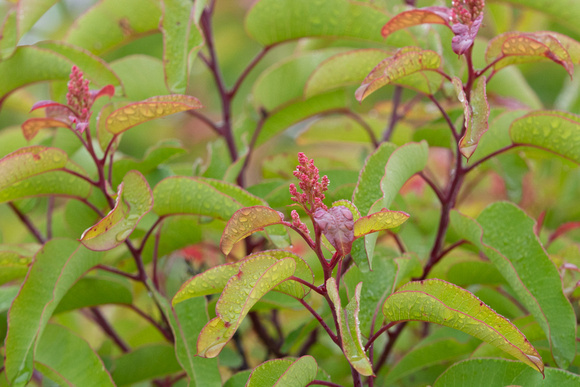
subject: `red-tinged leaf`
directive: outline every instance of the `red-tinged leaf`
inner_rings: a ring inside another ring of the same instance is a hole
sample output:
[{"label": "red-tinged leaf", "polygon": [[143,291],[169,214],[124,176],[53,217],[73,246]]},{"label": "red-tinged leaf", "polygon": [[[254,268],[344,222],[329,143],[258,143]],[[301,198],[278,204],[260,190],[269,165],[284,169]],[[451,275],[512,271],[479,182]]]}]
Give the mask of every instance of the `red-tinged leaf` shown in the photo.
[{"label": "red-tinged leaf", "polygon": [[351,210],[344,206],[336,206],[331,208],[327,211],[319,207],[314,214],[314,220],[321,229],[323,233],[331,244],[342,257],[350,253],[353,240],[354,242],[354,222]]},{"label": "red-tinged leaf", "polygon": [[185,95],[166,95],[153,97],[147,99],[139,102],[129,104],[112,112],[106,119],[106,126],[107,130],[114,134],[119,134],[137,125],[154,119],[189,110],[203,107],[197,98]]},{"label": "red-tinged leaf", "polygon": [[452,30],[455,35],[452,39],[452,48],[455,53],[459,55],[463,54],[472,46],[481,25],[483,18],[483,14],[482,14],[474,20],[470,25],[466,25],[459,23],[453,25]]},{"label": "red-tinged leaf", "polygon": [[51,148],[40,146],[30,146],[18,150],[0,159],[0,189],[2,189],[27,178],[41,173],[65,167],[68,161],[68,157],[63,150],[56,148]]},{"label": "red-tinged leaf", "polygon": [[101,97],[106,96],[113,97],[115,93],[115,87],[112,85],[107,85],[102,88],[98,90],[92,91],[91,92],[91,96],[93,100],[93,101]]},{"label": "red-tinged leaf", "polygon": [[494,346],[506,352],[535,369],[543,373],[544,367],[541,357],[535,349],[517,327],[504,317],[498,314],[468,291],[453,284],[441,280],[433,279],[421,281],[410,282],[388,297],[383,306],[383,313],[389,322],[412,321],[422,321],[434,323],[462,331]]},{"label": "red-tinged leaf", "polygon": [[429,50],[425,50],[415,47],[405,47],[397,51],[393,56],[386,59],[379,63],[364,80],[361,86],[356,90],[355,97],[359,102],[365,99],[369,95],[381,87],[399,80],[410,75],[427,70],[434,70],[439,68],[441,63],[441,58],[436,52]]},{"label": "red-tinged leaf", "polygon": [[449,8],[443,7],[425,7],[427,8],[414,9],[400,13],[387,22],[383,27],[381,31],[383,38],[398,30],[422,24],[441,24],[451,28],[449,24]]},{"label": "red-tinged leaf", "polygon": [[558,227],[550,236],[548,240],[548,244],[552,243],[554,240],[560,237],[564,234],[572,230],[580,228],[580,222],[568,222]]},{"label": "red-tinged leaf", "polygon": [[489,120],[490,108],[487,100],[486,87],[486,77],[482,76],[476,80],[474,87],[470,94],[470,101],[467,100],[463,91],[461,82],[456,78],[452,79],[458,93],[458,97],[464,106],[465,122],[465,134],[461,139],[459,144],[461,153],[468,159],[472,156],[482,136],[487,132],[489,125]]},{"label": "red-tinged leaf", "polygon": [[316,361],[312,356],[306,355],[298,359],[288,358],[268,360],[255,368],[251,373],[245,386],[248,387],[265,387],[306,386],[316,378],[318,367]]},{"label": "red-tinged leaf", "polygon": [[399,211],[391,211],[384,209],[380,211],[361,218],[354,224],[354,232],[355,238],[359,238],[365,235],[376,232],[397,227],[406,221],[410,217],[407,213]]},{"label": "red-tinged leaf", "polygon": [[43,100],[36,103],[31,107],[30,112],[34,111],[38,109],[46,108],[55,106],[66,109],[72,113],[74,113],[68,106],[54,101],[48,100]]},{"label": "red-tinged leaf", "polygon": [[133,231],[141,218],[151,210],[153,203],[153,198],[151,190],[147,182],[141,173],[136,171],[130,171],[124,178],[117,195],[117,201],[114,209],[109,212],[109,214],[95,225],[85,231],[81,238],[81,242],[88,248],[92,250],[99,251],[109,250],[119,245],[125,241]]},{"label": "red-tinged leaf", "polygon": [[[530,33],[512,32],[505,33],[496,37],[489,42],[486,52],[486,62],[491,63],[495,60],[494,69],[497,70],[512,64],[535,62],[545,60],[550,60],[562,66],[572,78],[573,72],[573,61],[567,49],[567,47],[573,50],[576,59],[580,60],[580,48],[577,42],[569,38],[564,40],[563,35],[545,31]],[[565,42],[565,47],[558,38],[562,38]]]},{"label": "red-tinged leaf", "polygon": [[31,118],[24,122],[21,127],[24,137],[29,141],[33,139],[41,129],[50,128],[58,128],[56,127],[69,128],[70,130],[70,125],[67,123],[57,119],[47,118]]},{"label": "red-tinged leaf", "polygon": [[226,225],[220,241],[220,249],[226,256],[230,253],[235,243],[245,238],[255,232],[263,230],[264,227],[277,224],[281,224],[283,220],[283,216],[277,211],[265,206],[254,206],[252,207],[246,207],[236,211]]}]

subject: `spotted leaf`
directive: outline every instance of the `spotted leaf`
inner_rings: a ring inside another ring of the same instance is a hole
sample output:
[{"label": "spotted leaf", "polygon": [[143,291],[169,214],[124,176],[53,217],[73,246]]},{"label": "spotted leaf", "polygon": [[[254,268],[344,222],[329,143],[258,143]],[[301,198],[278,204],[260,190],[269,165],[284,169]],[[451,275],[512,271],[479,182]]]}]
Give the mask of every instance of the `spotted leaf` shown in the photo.
[{"label": "spotted leaf", "polygon": [[358,238],[368,234],[397,227],[406,221],[410,216],[404,212],[398,211],[391,211],[384,209],[380,211],[361,218],[354,224],[354,234],[356,238]]}]

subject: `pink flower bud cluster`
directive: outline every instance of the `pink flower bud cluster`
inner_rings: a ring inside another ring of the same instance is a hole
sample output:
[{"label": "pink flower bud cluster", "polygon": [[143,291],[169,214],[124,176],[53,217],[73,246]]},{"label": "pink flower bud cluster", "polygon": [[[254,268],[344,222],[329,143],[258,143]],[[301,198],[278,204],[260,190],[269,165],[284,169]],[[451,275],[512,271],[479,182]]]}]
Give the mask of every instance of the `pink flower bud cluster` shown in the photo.
[{"label": "pink flower bud cluster", "polygon": [[485,4],[485,0],[452,0],[452,6],[450,16],[450,21],[454,24],[458,24],[470,25],[482,14]]},{"label": "pink flower bud cluster", "polygon": [[74,112],[76,114],[69,117],[72,123],[76,124],[77,130],[82,133],[88,125],[91,114],[91,109],[93,101],[93,97],[89,89],[89,81],[85,79],[83,74],[77,66],[73,66],[68,84],[67,103]]},{"label": "pink flower bud cluster", "polygon": [[299,215],[296,210],[292,210],[291,213],[292,221],[292,225],[303,232],[307,236],[310,232],[306,224],[301,221]]},{"label": "pink flower bud cluster", "polygon": [[318,168],[314,165],[314,161],[308,159],[304,153],[300,152],[298,155],[299,164],[293,174],[299,181],[299,186],[303,193],[299,193],[295,185],[290,183],[290,193],[292,196],[292,200],[298,203],[304,207],[305,211],[309,213],[314,213],[319,208],[327,209],[323,202],[325,197],[324,192],[328,190],[329,180],[326,175],[320,179]]}]

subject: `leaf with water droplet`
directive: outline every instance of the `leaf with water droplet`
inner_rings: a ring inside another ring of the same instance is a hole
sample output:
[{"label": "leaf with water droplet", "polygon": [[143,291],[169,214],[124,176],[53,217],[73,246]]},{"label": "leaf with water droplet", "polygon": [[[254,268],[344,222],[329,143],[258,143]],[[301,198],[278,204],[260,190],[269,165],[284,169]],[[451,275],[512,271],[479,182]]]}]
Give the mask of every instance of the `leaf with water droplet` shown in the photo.
[{"label": "leaf with water droplet", "polygon": [[154,119],[189,110],[201,108],[201,103],[196,98],[185,95],[167,95],[152,97],[142,101],[128,104],[123,107],[116,109],[105,118],[106,129],[113,134],[119,134],[135,126]]},{"label": "leaf with water droplet", "polygon": [[[441,76],[436,76],[438,82],[424,74],[430,71],[437,70],[441,64],[441,57],[436,52],[429,50],[425,50],[415,47],[405,47],[396,51],[394,55],[382,61],[369,73],[355,93],[356,99],[360,102],[376,90],[388,84],[404,80],[405,78],[418,73],[419,77],[412,77],[410,83],[412,87],[426,94],[431,94],[435,93],[441,84]],[[406,86],[406,82],[402,82],[402,86]]]},{"label": "leaf with water droplet", "polygon": [[66,128],[70,128],[69,124],[60,120],[52,118],[31,118],[24,122],[21,126],[24,137],[29,141],[33,139],[40,130],[47,128],[59,128],[57,127]]},{"label": "leaf with water droplet", "polygon": [[296,264],[293,258],[284,258],[279,260],[273,257],[265,256],[255,256],[241,262],[238,273],[229,279],[216,305],[216,317],[208,322],[199,335],[197,346],[199,356],[212,358],[217,356],[232,337],[246,315],[254,304],[265,294],[293,275],[296,268]]},{"label": "leaf with water droplet", "polygon": [[334,278],[330,277],[326,283],[326,287],[329,297],[334,305],[338,322],[340,334],[342,341],[344,354],[351,365],[362,375],[367,376],[374,375],[371,362],[365,352],[362,341],[358,316],[360,309],[360,301],[362,282],[357,285],[353,296],[343,312],[337,285]]},{"label": "leaf with water droplet", "polygon": [[361,218],[354,224],[354,234],[355,238],[358,238],[368,234],[397,227],[405,222],[410,217],[407,213],[400,211],[391,211],[384,209],[380,211]]},{"label": "leaf with water droplet", "polygon": [[223,253],[227,255],[230,253],[235,243],[247,237],[257,231],[261,231],[264,227],[277,224],[281,224],[283,221],[279,212],[268,207],[262,206],[254,206],[252,207],[246,207],[236,211],[227,224],[222,235],[220,242],[220,248]]},{"label": "leaf with water droplet", "polygon": [[354,240],[354,226],[353,215],[350,209],[344,206],[338,205],[339,206],[334,206],[327,210],[319,207],[315,212],[313,218],[320,229],[329,242],[336,250],[343,257],[350,253],[352,243]]},{"label": "leaf with water droplet", "polygon": [[499,348],[537,370],[543,372],[544,366],[539,354],[522,333],[508,320],[491,309],[470,292],[455,285],[441,280],[434,279],[429,280],[410,282],[389,296],[383,305],[383,313],[386,319],[391,322],[410,321],[422,321],[434,323],[462,331]]},{"label": "leaf with water droplet", "polygon": [[273,359],[262,363],[253,369],[246,384],[246,387],[267,387],[306,386],[315,379],[318,371],[318,366],[315,360],[312,356],[306,355],[297,359],[293,358]]},{"label": "leaf with water droplet", "polygon": [[550,60],[562,66],[568,73],[572,77],[574,70],[574,63],[567,48],[573,50],[576,60],[579,59],[580,44],[572,39],[563,39],[565,46],[561,43],[560,39],[563,35],[554,33],[547,31],[525,33],[521,32],[507,32],[496,37],[489,42],[486,52],[486,59],[487,63],[491,63],[495,61],[494,66],[495,71],[512,64],[536,62],[539,61]]},{"label": "leaf with water droplet", "polygon": [[383,26],[381,33],[383,37],[387,37],[392,33],[399,30],[410,27],[423,24],[441,24],[451,28],[449,23],[450,9],[445,7],[426,7],[402,12],[396,15]]},{"label": "leaf with water droplet", "polygon": [[571,113],[555,111],[534,111],[514,121],[510,128],[510,135],[513,142],[517,144],[529,145],[547,150],[580,164],[580,116]]},{"label": "leaf with water droplet", "polygon": [[153,196],[150,188],[147,182],[141,173],[137,171],[130,171],[125,176],[122,184],[119,185],[115,207],[101,220],[96,224],[85,231],[81,238],[81,242],[87,247],[92,250],[99,251],[109,250],[123,243],[130,235],[142,217],[151,210],[153,203]]},{"label": "leaf with water droplet", "polygon": [[486,85],[486,76],[481,76],[475,82],[474,88],[471,92],[469,102],[467,99],[463,90],[463,86],[461,82],[458,78],[454,77],[453,81],[458,97],[464,108],[464,112],[465,132],[459,143],[460,150],[464,157],[469,159],[476,149],[482,136],[487,132],[489,125],[489,121],[490,108],[487,100]]}]

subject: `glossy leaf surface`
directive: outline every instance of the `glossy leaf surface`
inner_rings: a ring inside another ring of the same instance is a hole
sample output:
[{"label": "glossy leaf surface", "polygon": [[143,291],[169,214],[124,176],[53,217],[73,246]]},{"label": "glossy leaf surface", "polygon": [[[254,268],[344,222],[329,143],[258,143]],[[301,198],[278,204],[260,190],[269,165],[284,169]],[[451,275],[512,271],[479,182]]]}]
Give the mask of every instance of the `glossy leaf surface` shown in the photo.
[{"label": "glossy leaf surface", "polygon": [[486,77],[482,76],[475,81],[474,87],[470,94],[470,100],[468,101],[463,91],[461,82],[455,77],[453,81],[460,101],[464,106],[465,128],[465,134],[461,139],[459,145],[461,153],[468,159],[472,156],[476,149],[482,136],[487,132],[489,125],[489,121],[490,108],[487,100],[486,85]]},{"label": "glossy leaf surface", "polygon": [[351,365],[362,375],[369,376],[374,374],[371,362],[365,352],[362,340],[358,316],[360,309],[360,300],[362,283],[359,283],[356,287],[354,294],[343,312],[337,286],[334,278],[330,277],[326,283],[328,294],[334,305],[342,340],[344,354]]},{"label": "glossy leaf surface", "polygon": [[216,317],[208,322],[199,335],[197,346],[199,356],[211,358],[216,357],[231,338],[250,309],[263,295],[294,274],[296,266],[295,261],[291,258],[277,259],[265,256],[258,256],[244,261],[240,266],[238,275],[233,276],[226,285],[216,305]]},{"label": "glossy leaf surface", "polygon": [[100,262],[101,254],[87,249],[77,241],[65,239],[54,239],[47,242],[41,250],[36,254],[34,263],[21,289],[10,310],[8,322],[9,330],[6,340],[6,347],[7,359],[5,365],[5,370],[8,380],[15,386],[24,386],[32,376],[33,348],[57,305],[72,285],[89,269]]},{"label": "glossy leaf surface", "polygon": [[248,387],[265,387],[306,386],[316,378],[318,367],[315,359],[311,356],[307,355],[297,359],[289,358],[269,360],[257,366],[252,372],[245,386]]},{"label": "glossy leaf surface", "polygon": [[457,329],[480,339],[501,349],[542,373],[544,368],[543,363],[538,353],[521,332],[508,320],[491,309],[471,293],[455,285],[439,280],[424,280],[410,283],[402,287],[395,293],[388,297],[383,306],[383,313],[388,321],[394,322],[414,320],[430,322]]},{"label": "glossy leaf surface", "polygon": [[70,125],[60,120],[51,118],[32,118],[25,121],[22,125],[22,131],[25,138],[29,141],[33,139],[37,135],[40,130],[50,128],[59,128],[57,127],[66,128],[70,128]]},{"label": "glossy leaf surface", "polygon": [[476,221],[455,212],[451,213],[451,222],[455,231],[464,239],[468,240],[480,249],[500,271],[521,302],[536,319],[550,340],[552,354],[558,365],[566,367],[575,355],[575,319],[572,307],[562,292],[562,284],[556,268],[537,238],[533,230],[535,222],[512,203],[494,203],[481,213]]},{"label": "glossy leaf surface", "polygon": [[77,336],[67,329],[58,325],[49,324],[44,331],[35,350],[35,367],[46,377],[62,385],[80,386],[84,385],[115,386],[112,379],[103,362],[86,341]]},{"label": "glossy leaf surface", "polygon": [[449,9],[444,7],[426,7],[402,12],[396,15],[383,26],[380,33],[385,37],[398,30],[422,24],[441,24],[450,28],[449,21]]},{"label": "glossy leaf surface", "polygon": [[119,134],[133,127],[148,121],[188,110],[195,109],[202,107],[201,103],[194,97],[183,95],[168,95],[152,97],[139,102],[129,104],[110,113],[106,118],[106,127],[108,131],[114,134]]},{"label": "glossy leaf surface", "polygon": [[[425,50],[415,47],[406,47],[397,51],[393,56],[386,59],[379,63],[367,76],[363,81],[361,86],[356,91],[355,96],[358,101],[362,101],[369,95],[378,89],[386,85],[397,81],[412,74],[428,70],[434,70],[439,68],[441,64],[441,58],[436,52],[429,50]],[[421,74],[425,84],[418,89],[426,94],[433,94],[439,86],[439,84],[431,82],[427,75]],[[413,81],[413,84],[421,84]]]},{"label": "glossy leaf surface", "polygon": [[554,111],[537,111],[528,114],[514,121],[510,128],[510,136],[513,142],[517,144],[527,144],[550,151],[580,164],[580,116],[569,113]]},{"label": "glossy leaf surface", "polygon": [[380,211],[361,218],[354,223],[354,234],[356,238],[372,233],[397,227],[405,222],[409,217],[409,215],[400,211],[390,211],[384,209]]},{"label": "glossy leaf surface", "polygon": [[99,251],[109,250],[123,243],[131,234],[143,216],[151,210],[153,203],[153,198],[150,187],[142,174],[136,171],[130,171],[124,178],[117,194],[117,200],[114,209],[109,212],[106,217],[84,232],[81,238],[81,242],[89,249]]}]

